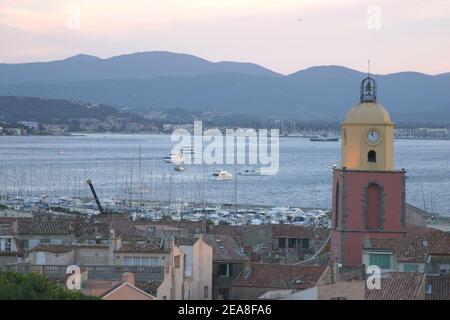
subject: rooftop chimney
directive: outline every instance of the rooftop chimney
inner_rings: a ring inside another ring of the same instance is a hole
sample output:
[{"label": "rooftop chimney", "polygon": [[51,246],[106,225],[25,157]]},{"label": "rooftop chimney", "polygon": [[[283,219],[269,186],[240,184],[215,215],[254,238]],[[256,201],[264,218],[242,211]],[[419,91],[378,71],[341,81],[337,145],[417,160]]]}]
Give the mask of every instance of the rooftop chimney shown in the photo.
[{"label": "rooftop chimney", "polygon": [[122,274],[122,281],[126,282],[131,285],[134,286],[135,284],[135,277],[133,273],[129,272],[126,272]]}]

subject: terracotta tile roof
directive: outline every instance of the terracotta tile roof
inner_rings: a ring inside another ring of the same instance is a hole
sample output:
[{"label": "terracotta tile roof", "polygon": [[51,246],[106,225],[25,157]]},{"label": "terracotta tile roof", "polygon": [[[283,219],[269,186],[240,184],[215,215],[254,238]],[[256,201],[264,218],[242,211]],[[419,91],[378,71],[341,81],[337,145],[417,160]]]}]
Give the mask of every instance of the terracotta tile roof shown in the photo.
[{"label": "terracotta tile roof", "polygon": [[74,233],[77,237],[82,235],[89,234],[93,234],[97,232],[97,233],[105,236],[109,236],[110,229],[108,223],[94,223],[78,222],[74,222],[73,225]]},{"label": "terracotta tile roof", "polygon": [[226,225],[220,225],[212,226],[209,231],[208,233],[212,234],[221,235],[225,235],[235,237],[240,237],[244,234],[248,232],[249,232],[263,228],[269,228],[272,226],[267,224],[262,224],[264,225],[250,225],[246,226]]},{"label": "terracotta tile roof", "polygon": [[0,251],[0,256],[17,256],[20,254],[16,251]]},{"label": "terracotta tile roof", "polygon": [[109,247],[109,245],[107,244],[73,244],[73,246],[76,250],[77,248],[84,249],[108,249]]},{"label": "terracotta tile roof", "polygon": [[313,228],[309,227],[300,226],[283,224],[280,224],[276,225],[272,225],[272,237],[277,238],[314,238],[314,232]]},{"label": "terracotta tile roof", "polygon": [[322,266],[306,266],[300,265],[278,264],[250,263],[233,282],[233,286],[243,286],[260,287],[277,288],[306,289],[315,286],[317,282],[324,273],[327,268]]},{"label": "terracotta tile roof", "polygon": [[163,281],[164,280],[152,280],[150,281],[136,281],[135,286],[140,289],[152,295],[156,296],[157,292],[157,290],[161,285]]},{"label": "terracotta tile roof", "polygon": [[183,238],[178,238],[175,240],[177,245],[184,246],[192,246],[197,242],[198,238],[190,237],[185,237]]},{"label": "terracotta tile roof", "polygon": [[21,218],[11,217],[0,217],[0,224],[4,224],[3,223],[7,224],[12,223],[17,220]]},{"label": "terracotta tile roof", "polygon": [[405,263],[425,263],[427,258],[426,248],[425,248],[421,240],[417,239],[372,239],[364,242],[364,249],[369,250],[391,250],[395,252],[398,262]]},{"label": "terracotta tile roof", "polygon": [[52,234],[65,235],[70,234],[71,230],[70,223],[69,221],[48,221],[44,222],[32,220],[19,220],[18,225],[18,233],[23,235],[28,234],[45,234],[47,235]]},{"label": "terracotta tile roof", "polygon": [[134,226],[131,221],[122,220],[118,220],[116,221],[112,221],[110,224],[110,228],[114,230],[115,234],[125,240],[145,240],[145,238],[143,234],[136,228]]},{"label": "terracotta tile roof", "polygon": [[183,229],[187,230],[189,234],[195,234],[202,233],[203,229],[203,224],[205,224],[201,221],[150,221],[141,220],[134,222],[134,224],[139,225],[151,225],[155,226],[159,225],[162,226],[166,226],[174,228]]},{"label": "terracotta tile roof", "polygon": [[440,275],[438,276],[426,276],[426,300],[450,300],[450,275]]},{"label": "terracotta tile roof", "polygon": [[249,258],[244,254],[243,249],[237,238],[232,237],[223,235],[215,235],[207,234],[203,236],[204,241],[213,248],[213,261],[236,261],[240,262],[247,261]]},{"label": "terracotta tile roof", "polygon": [[75,222],[73,225],[75,235],[77,242],[81,243],[85,243],[86,241],[93,240],[106,240],[110,238],[110,227],[108,223],[93,223],[79,222]]},{"label": "terracotta tile roof", "polygon": [[409,239],[417,239],[425,241],[426,246],[426,250],[428,254],[442,255],[442,254],[446,255],[450,254],[450,233],[436,229],[431,228],[427,227],[412,227],[408,228],[407,237]]},{"label": "terracotta tile roof", "polygon": [[30,251],[32,252],[36,252],[41,251],[39,252],[59,253],[67,253],[73,251],[73,246],[69,245],[55,245],[39,244]]},{"label": "terracotta tile roof", "polygon": [[98,214],[94,216],[93,217],[95,222],[109,222],[113,221],[122,220],[131,221],[130,215],[126,213],[121,214],[117,213],[109,214],[111,213],[104,213],[102,214]]},{"label": "terracotta tile roof", "polygon": [[366,300],[414,300],[418,299],[419,288],[425,280],[425,276],[423,273],[407,272],[393,272],[388,274],[388,278],[381,278],[381,289],[374,289],[370,290],[366,287]]},{"label": "terracotta tile roof", "polygon": [[168,249],[163,247],[161,248],[159,243],[157,242],[153,242],[155,243],[137,244],[123,244],[121,248],[120,249],[115,251],[115,252],[120,253],[166,253],[170,251]]}]

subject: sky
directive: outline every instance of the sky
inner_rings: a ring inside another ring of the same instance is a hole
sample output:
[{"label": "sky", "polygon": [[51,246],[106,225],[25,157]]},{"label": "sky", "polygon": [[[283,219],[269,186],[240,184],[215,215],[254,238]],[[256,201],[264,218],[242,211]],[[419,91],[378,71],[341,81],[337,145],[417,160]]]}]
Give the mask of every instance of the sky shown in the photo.
[{"label": "sky", "polygon": [[193,54],[211,61],[235,61],[256,63],[281,73],[288,74],[317,65],[340,65],[363,71],[367,71],[367,60],[371,60],[371,71],[378,74],[406,71],[414,71],[432,74],[450,72],[450,0],[316,0],[312,1],[294,0],[35,0],[0,0],[0,63],[14,63],[59,60],[81,53],[94,55],[103,58],[134,52],[159,50]]}]

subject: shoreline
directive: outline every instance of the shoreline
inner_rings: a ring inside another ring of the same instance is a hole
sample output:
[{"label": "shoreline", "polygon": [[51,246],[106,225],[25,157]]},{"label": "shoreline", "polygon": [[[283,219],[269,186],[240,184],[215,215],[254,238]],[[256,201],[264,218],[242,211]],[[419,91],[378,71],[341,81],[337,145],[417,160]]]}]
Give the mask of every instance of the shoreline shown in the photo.
[{"label": "shoreline", "polygon": [[[171,133],[140,132],[116,132],[118,133],[111,132],[107,132],[103,133],[99,132],[73,132],[65,134],[38,134],[16,135],[0,135],[0,137],[69,137],[67,138],[74,137],[97,136],[105,136],[120,135],[127,136],[131,135],[154,136],[171,136]],[[404,140],[427,141],[450,141],[450,137],[444,138],[437,138],[415,137],[394,137],[394,140]],[[310,139],[310,137],[294,136],[281,136],[278,138],[282,139],[284,138],[291,139]]]}]

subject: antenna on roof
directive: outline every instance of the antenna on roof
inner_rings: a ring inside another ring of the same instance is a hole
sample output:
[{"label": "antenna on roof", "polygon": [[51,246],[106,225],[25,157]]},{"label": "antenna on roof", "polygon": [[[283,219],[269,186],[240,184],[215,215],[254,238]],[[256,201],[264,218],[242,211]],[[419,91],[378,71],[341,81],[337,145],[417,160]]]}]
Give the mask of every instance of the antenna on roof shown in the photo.
[{"label": "antenna on roof", "polygon": [[366,61],[368,62],[368,76],[370,79],[370,60]]}]

